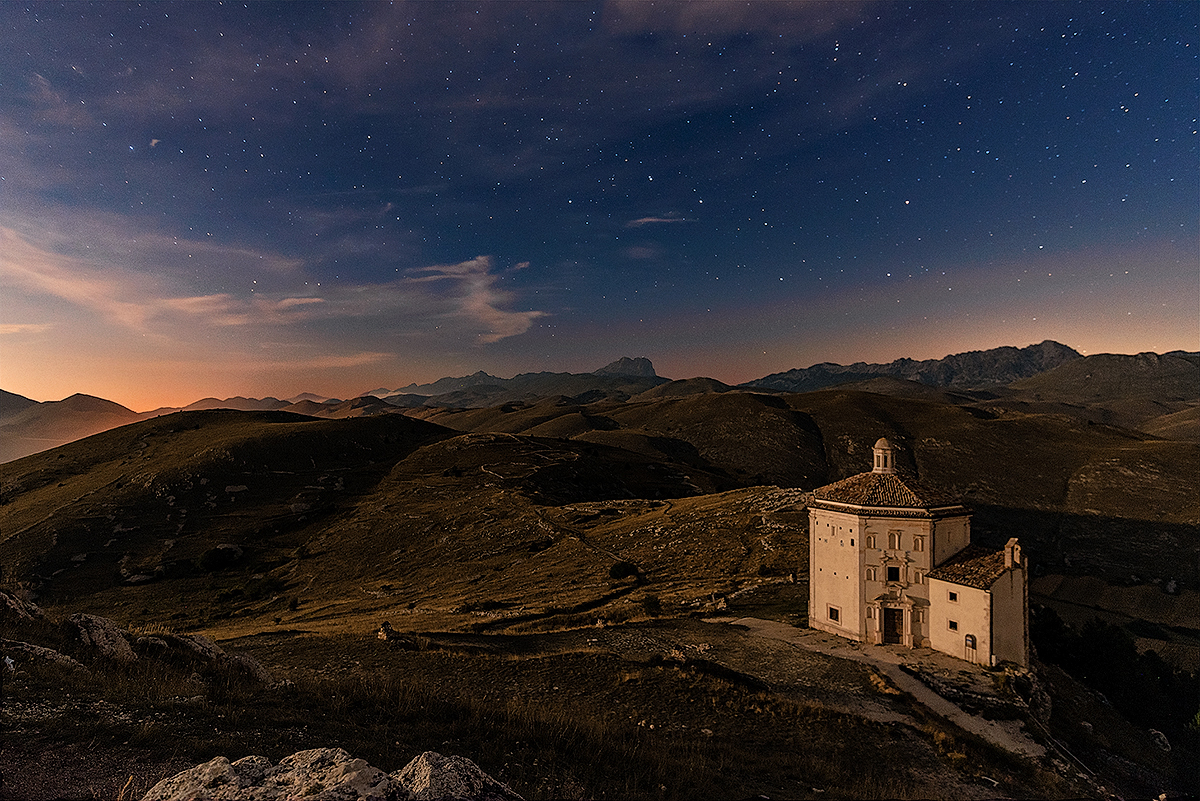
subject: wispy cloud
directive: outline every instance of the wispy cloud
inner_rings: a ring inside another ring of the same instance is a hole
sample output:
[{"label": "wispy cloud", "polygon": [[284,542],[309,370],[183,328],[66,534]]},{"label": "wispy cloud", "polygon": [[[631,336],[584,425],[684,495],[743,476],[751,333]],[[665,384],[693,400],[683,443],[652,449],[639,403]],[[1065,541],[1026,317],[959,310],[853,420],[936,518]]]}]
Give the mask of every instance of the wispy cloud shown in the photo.
[{"label": "wispy cloud", "polygon": [[666,216],[647,216],[628,221],[624,226],[628,228],[638,228],[647,225],[689,222],[693,222],[694,219],[673,215]]},{"label": "wispy cloud", "polygon": [[[547,313],[540,311],[512,311],[505,308],[514,300],[515,294],[497,285],[502,276],[493,271],[492,257],[481,256],[453,265],[440,265],[413,270],[413,282],[447,282],[451,287],[446,297],[449,301],[448,313],[471,320],[483,329],[476,335],[481,343],[491,343],[526,332],[536,319],[543,317]],[[513,269],[523,269],[529,265],[524,261]]]},{"label": "wispy cloud", "polygon": [[[267,291],[225,292],[197,292],[181,280],[178,269],[160,269],[160,276],[151,269],[133,269],[108,252],[93,258],[59,253],[11,228],[0,226],[0,282],[27,294],[46,296],[93,312],[111,323],[130,330],[185,342],[202,329],[229,329],[276,330],[272,337],[277,341],[290,326],[326,322],[326,329],[352,321],[355,328],[374,328],[377,338],[390,334],[409,337],[435,333],[440,337],[487,344],[524,333],[545,311],[512,309],[518,293],[500,286],[512,273],[528,266],[523,262],[505,271],[495,269],[491,257],[483,256],[455,264],[414,268],[397,281],[375,282],[304,283],[302,271],[290,276],[290,285]],[[230,248],[252,263],[285,260]],[[30,326],[13,326],[7,333],[35,330]],[[187,251],[175,255],[187,259]]]},{"label": "wispy cloud", "polygon": [[34,334],[43,332],[52,328],[52,325],[43,323],[38,324],[28,323],[19,323],[15,324],[0,324],[0,335]]}]

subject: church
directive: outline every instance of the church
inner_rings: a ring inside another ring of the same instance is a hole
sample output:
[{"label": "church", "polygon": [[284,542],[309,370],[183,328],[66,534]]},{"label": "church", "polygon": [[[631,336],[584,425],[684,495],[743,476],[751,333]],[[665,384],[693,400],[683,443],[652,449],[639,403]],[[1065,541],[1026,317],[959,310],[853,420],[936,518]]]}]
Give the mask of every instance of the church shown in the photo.
[{"label": "church", "polygon": [[971,543],[969,510],[955,498],[921,483],[915,477],[896,471],[894,446],[883,437],[874,444],[874,469],[816,489],[809,504],[810,546],[809,625],[813,628],[865,643],[930,648],[984,666],[1006,661],[1028,666],[1027,574],[1018,539],[1010,538],[1002,550],[994,551]]}]

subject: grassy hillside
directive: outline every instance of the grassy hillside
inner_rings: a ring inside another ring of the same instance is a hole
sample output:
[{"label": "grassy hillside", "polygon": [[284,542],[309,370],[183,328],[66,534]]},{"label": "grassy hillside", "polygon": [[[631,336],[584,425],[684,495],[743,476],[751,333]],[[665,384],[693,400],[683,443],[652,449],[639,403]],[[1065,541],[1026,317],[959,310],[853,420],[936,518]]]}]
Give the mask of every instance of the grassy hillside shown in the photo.
[{"label": "grassy hillside", "polygon": [[[278,411],[195,411],[143,421],[0,466],[0,560],[7,586],[36,594],[53,615],[95,612],[139,633],[200,632],[253,654],[294,684],[266,690],[213,683],[206,704],[178,709],[188,675],[142,666],[69,690],[157,721],[143,735],[67,711],[59,735],[38,727],[19,764],[39,765],[39,748],[64,753],[86,742],[146,743],[138,762],[165,736],[194,758],[266,751],[275,759],[300,748],[343,743],[385,768],[407,762],[413,748],[450,746],[534,796],[690,797],[706,788],[783,797],[1078,796],[1087,786],[1003,754],[936,719],[862,665],[754,640],[733,629],[688,621],[694,615],[756,616],[802,624],[807,615],[807,491],[868,468],[873,441],[885,435],[898,446],[901,466],[962,496],[976,508],[975,533],[990,543],[1018,534],[1037,568],[1127,582],[1130,572],[1196,589],[1198,446],[1056,415],[839,389],[799,395],[771,395],[736,391],[585,404],[559,399],[482,409],[319,419]],[[1084,738],[1075,718],[1050,718],[1056,737],[1093,750],[1120,787],[1142,795],[1173,770],[1187,743],[1164,756],[1145,735],[1060,676],[1056,695],[1102,722]],[[1003,696],[1003,715],[1024,720],[1029,714],[997,674],[977,672]],[[22,692],[62,695],[67,678],[28,673]],[[906,757],[865,771],[846,768],[854,760],[899,747]],[[404,637],[395,647],[379,643],[373,633],[385,619]],[[1136,596],[1142,605],[1174,598],[1148,585]],[[596,753],[623,768],[603,775],[588,767]],[[62,630],[49,625],[33,633],[55,648]],[[158,689],[112,696],[141,677]]]}]

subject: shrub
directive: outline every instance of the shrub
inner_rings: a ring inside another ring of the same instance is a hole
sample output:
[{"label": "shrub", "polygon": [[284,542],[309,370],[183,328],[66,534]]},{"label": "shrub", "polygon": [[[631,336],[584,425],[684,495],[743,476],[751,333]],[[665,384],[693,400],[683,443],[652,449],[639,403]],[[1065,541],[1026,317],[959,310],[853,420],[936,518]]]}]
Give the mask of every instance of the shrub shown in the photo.
[{"label": "shrub", "polygon": [[637,566],[627,561],[618,561],[611,566],[609,572],[610,578],[618,580],[638,575],[639,572]]},{"label": "shrub", "polygon": [[647,615],[654,616],[661,614],[662,609],[661,602],[658,596],[654,595],[647,595],[642,599],[641,603],[643,610]]},{"label": "shrub", "polygon": [[201,571],[209,573],[216,572],[228,567],[235,563],[241,555],[240,549],[229,545],[219,545],[204,551],[196,561],[196,565]]}]

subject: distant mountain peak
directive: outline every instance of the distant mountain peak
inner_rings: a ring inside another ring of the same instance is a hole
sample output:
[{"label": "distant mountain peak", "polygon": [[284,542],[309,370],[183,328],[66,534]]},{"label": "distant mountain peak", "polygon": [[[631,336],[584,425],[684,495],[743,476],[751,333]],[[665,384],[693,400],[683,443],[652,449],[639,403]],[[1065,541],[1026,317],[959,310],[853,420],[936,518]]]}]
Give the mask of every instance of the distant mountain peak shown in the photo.
[{"label": "distant mountain peak", "polygon": [[747,382],[741,386],[791,392],[804,392],[885,376],[922,383],[928,386],[961,389],[1001,386],[1035,375],[1082,356],[1072,348],[1050,340],[1020,348],[1010,346],[948,355],[942,359],[916,360],[901,358],[887,364],[857,362],[851,365],[842,365],[826,362],[804,369],[795,369]]},{"label": "distant mountain peak", "polygon": [[646,378],[654,378],[658,377],[650,360],[644,357],[631,358],[627,357],[622,357],[617,360],[592,372],[596,375],[632,376]]}]

